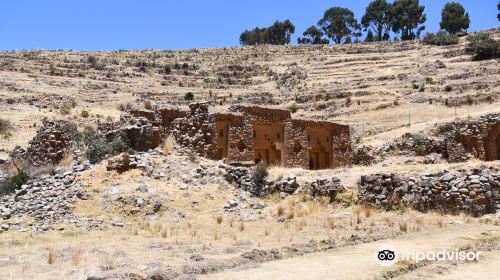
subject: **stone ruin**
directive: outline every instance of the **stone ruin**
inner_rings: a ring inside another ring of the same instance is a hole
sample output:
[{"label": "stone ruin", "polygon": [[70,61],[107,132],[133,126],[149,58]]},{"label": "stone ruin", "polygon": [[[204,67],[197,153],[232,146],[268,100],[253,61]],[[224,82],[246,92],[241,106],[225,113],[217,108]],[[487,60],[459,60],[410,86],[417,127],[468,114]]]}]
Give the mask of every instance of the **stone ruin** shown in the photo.
[{"label": "stone ruin", "polygon": [[[334,168],[351,164],[352,155],[349,126],[323,121],[318,121],[292,118],[289,110],[240,105],[231,107],[227,112],[209,112],[209,102],[197,102],[189,105],[189,110],[184,111],[176,108],[162,108],[155,111],[143,110],[130,110],[131,115],[147,121],[151,126],[159,128],[158,135],[165,136],[171,134],[180,145],[199,155],[218,160],[224,159],[226,163],[234,165],[251,165],[263,160],[270,165],[280,165],[288,167],[299,167],[307,169],[323,169]],[[147,134],[142,134],[141,141],[151,142],[155,144],[159,143],[155,133],[154,140],[150,141]]]},{"label": "stone ruin", "polygon": [[461,211],[476,216],[500,210],[500,176],[497,169],[491,168],[475,168],[458,172],[452,172],[446,171],[438,173],[422,175],[418,178],[390,173],[379,173],[371,175],[363,175],[358,183],[358,195],[360,202],[388,209],[400,207],[411,207],[420,211],[438,210],[444,212],[456,212]]},{"label": "stone ruin", "polygon": [[30,165],[38,167],[47,164],[58,164],[69,150],[72,143],[70,137],[67,133],[66,127],[67,123],[63,121],[58,121],[44,120],[42,125],[37,132],[34,138],[29,143],[29,147],[25,150],[20,147],[16,147],[13,152],[13,155],[25,159]]},{"label": "stone ruin", "polygon": [[[117,123],[100,123],[97,130],[104,134],[107,140],[112,141],[119,133],[124,133],[129,141],[130,147],[136,151],[142,152],[157,148],[168,135],[172,135],[177,143],[186,150],[211,159],[222,160],[231,165],[249,166],[264,160],[269,165],[279,165],[287,167],[298,167],[308,169],[326,169],[349,165],[352,161],[352,155],[349,126],[330,122],[292,118],[289,110],[240,105],[231,107],[227,112],[209,112],[209,102],[197,102],[189,105],[189,110],[163,108],[155,110],[131,110],[129,115],[123,115]],[[71,146],[71,140],[66,127],[68,123],[61,121],[45,121],[31,142],[27,150],[21,153],[34,165],[42,165],[48,163],[56,164],[62,160]]]},{"label": "stone ruin", "polygon": [[[354,163],[368,164],[374,162],[376,155],[384,155],[397,150],[402,154],[418,156],[426,156],[426,158],[434,158],[441,157],[447,159],[448,162],[464,162],[472,158],[476,158],[485,161],[489,161],[500,160],[500,113],[494,113],[485,115],[475,119],[447,123],[439,126],[431,132],[436,138],[426,138],[419,134],[410,134],[406,135],[405,139],[387,143],[377,149],[367,146],[355,150]],[[435,163],[431,160],[423,163]]]},{"label": "stone ruin", "polygon": [[130,147],[136,151],[147,151],[155,148],[162,142],[162,135],[160,129],[149,119],[145,116],[141,116],[137,115],[137,117],[126,116],[122,116],[117,123],[105,123],[99,124],[98,129],[100,131],[104,134],[107,140],[110,141],[117,135],[121,133],[125,134],[130,142]]},{"label": "stone ruin", "polygon": [[486,115],[470,121],[452,122],[439,128],[439,132],[445,135],[444,145],[445,147],[445,155],[450,162],[459,162],[464,161],[472,157],[487,161],[500,160],[500,113]]}]

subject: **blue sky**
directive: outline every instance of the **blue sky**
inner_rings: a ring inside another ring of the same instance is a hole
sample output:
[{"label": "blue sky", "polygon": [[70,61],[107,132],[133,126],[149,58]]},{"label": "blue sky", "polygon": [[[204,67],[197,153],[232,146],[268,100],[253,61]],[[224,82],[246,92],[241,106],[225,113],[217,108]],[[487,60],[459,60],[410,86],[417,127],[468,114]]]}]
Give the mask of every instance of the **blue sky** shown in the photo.
[{"label": "blue sky", "polygon": [[[293,42],[306,28],[319,20],[326,9],[335,6],[346,7],[354,11],[356,18],[360,19],[370,0],[329,1],[323,0],[292,1],[280,0],[248,0],[244,1],[232,0],[183,0],[179,1],[139,0],[10,0],[3,0],[0,6],[0,50],[27,49],[65,49],[88,50],[141,49],[179,49],[232,46],[239,44],[239,36],[242,31],[257,26],[269,26],[276,20],[290,19],[296,27]],[[471,20],[469,31],[484,29],[500,25],[496,17],[498,12],[496,6],[499,0],[459,0],[469,13]],[[441,9],[447,1],[441,0],[421,0],[427,14],[426,31],[438,31]]]}]

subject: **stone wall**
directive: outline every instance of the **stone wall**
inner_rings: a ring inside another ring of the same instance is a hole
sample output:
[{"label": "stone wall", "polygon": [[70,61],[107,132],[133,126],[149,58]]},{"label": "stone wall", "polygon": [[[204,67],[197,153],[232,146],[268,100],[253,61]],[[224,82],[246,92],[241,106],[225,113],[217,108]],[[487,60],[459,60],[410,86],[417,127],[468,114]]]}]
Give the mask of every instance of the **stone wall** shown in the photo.
[{"label": "stone wall", "polygon": [[362,176],[358,184],[358,194],[360,202],[382,207],[388,209],[392,209],[396,207],[411,207],[421,211],[436,210],[449,213],[466,212],[475,216],[494,212],[500,209],[500,176],[497,169],[491,168],[478,168],[453,172],[444,171],[439,173],[428,174],[418,177],[405,176],[392,173],[380,173]]},{"label": "stone wall", "polygon": [[108,141],[112,141],[117,134],[121,133],[125,133],[130,142],[131,148],[137,151],[146,151],[150,149],[154,149],[161,143],[163,134],[161,132],[159,128],[152,123],[146,118],[142,117],[122,116],[118,122],[112,123],[100,123],[97,130],[103,133]]},{"label": "stone wall", "polygon": [[129,112],[132,116],[137,118],[142,117],[147,119],[151,122],[155,122],[156,120],[156,115],[154,111],[150,110],[130,110]]},{"label": "stone wall", "polygon": [[174,120],[178,119],[179,118],[185,118],[189,115],[189,111],[179,110],[181,109],[175,108],[161,108],[156,111],[157,119],[159,120],[161,127],[168,129],[166,130],[168,131],[172,129]]},{"label": "stone wall", "polygon": [[228,147],[228,153],[227,162],[233,164],[241,164],[245,165],[247,164],[254,163],[254,158],[253,141],[252,134],[253,132],[250,123],[246,121],[241,121],[243,122],[231,123],[229,124]]},{"label": "stone wall", "polygon": [[[475,158],[486,161],[500,160],[500,113],[486,115],[473,119],[442,124],[431,131],[433,138],[425,137],[421,134],[405,134],[402,139],[387,143],[370,152],[372,156],[385,156],[396,151],[400,154],[419,156],[428,156],[432,154],[440,154],[450,162],[463,162]],[[361,162],[360,158],[356,157],[355,162]],[[365,153],[361,153],[362,158]]]},{"label": "stone wall", "polygon": [[285,159],[286,166],[291,167],[297,167],[307,169],[309,168],[309,155],[307,147],[308,147],[307,134],[305,127],[298,125],[296,121],[292,119],[292,122],[287,123],[285,126]]},{"label": "stone wall", "polygon": [[500,159],[500,113],[482,116],[476,119],[466,121],[454,122],[441,126],[437,131],[445,135],[445,143],[446,155],[451,162],[456,162],[463,161],[472,157],[488,161]]},{"label": "stone wall", "polygon": [[65,127],[68,123],[61,121],[56,121],[44,120],[42,125],[33,139],[28,143],[30,144],[23,156],[28,162],[34,166],[41,166],[47,164],[57,164],[62,160],[71,147],[71,141],[69,136]]},{"label": "stone wall", "polygon": [[211,158],[215,158],[217,154],[215,123],[215,114],[208,111],[208,102],[200,102],[196,103],[189,104],[190,113],[187,117],[174,119],[172,133],[177,143],[200,155]]}]

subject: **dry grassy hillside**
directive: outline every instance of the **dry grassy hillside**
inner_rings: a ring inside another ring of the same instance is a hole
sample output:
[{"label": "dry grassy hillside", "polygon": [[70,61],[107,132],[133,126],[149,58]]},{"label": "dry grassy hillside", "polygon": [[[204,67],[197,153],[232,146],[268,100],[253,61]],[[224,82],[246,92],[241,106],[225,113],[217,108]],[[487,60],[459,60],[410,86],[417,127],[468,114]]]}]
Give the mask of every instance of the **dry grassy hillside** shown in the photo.
[{"label": "dry grassy hillside", "polygon": [[[62,154],[59,166],[38,166],[32,180],[0,198],[0,279],[332,279],[374,278],[379,279],[480,279],[486,275],[498,280],[500,271],[492,264],[499,261],[500,237],[500,161],[484,162],[476,158],[463,162],[449,162],[435,152],[422,154],[399,150],[399,146],[384,150],[365,165],[353,165],[335,169],[313,170],[272,166],[261,171],[268,182],[285,188],[260,196],[243,187],[237,180],[254,182],[258,167],[237,178],[223,162],[204,158],[188,152],[170,139],[154,150],[120,155],[93,164],[75,142],[70,152]],[[465,51],[467,40],[462,36],[458,45],[442,47],[424,45],[419,42],[362,43],[350,45],[238,47],[174,51],[158,50],[98,52],[39,50],[0,52],[0,163],[8,172],[0,171],[0,182],[17,171],[14,161],[2,160],[17,145],[26,146],[41,126],[43,117],[70,120],[80,130],[104,121],[117,120],[129,107],[184,106],[191,102],[185,98],[190,91],[196,100],[210,100],[214,110],[223,110],[234,104],[248,103],[297,109],[294,115],[345,123],[351,125],[352,141],[376,146],[400,137],[407,132],[427,131],[438,123],[500,111],[500,69],[498,60],[474,61]],[[483,253],[484,258],[474,262],[400,261],[391,267],[380,266],[374,260],[374,252],[381,243],[395,244],[402,251],[417,248],[429,253],[445,247],[452,251],[470,249]],[[391,192],[427,202],[440,195],[457,194],[434,204],[457,211],[441,212],[439,207],[419,212],[409,207],[370,205],[359,199],[368,188],[377,189],[377,201],[392,201]],[[491,201],[497,204],[481,217],[459,212],[459,206],[484,205]],[[55,135],[60,133],[43,125],[38,142],[59,142]],[[334,194],[315,192],[322,186],[331,186],[330,182],[341,184]],[[52,148],[43,155],[48,157],[63,151]],[[486,31],[500,38],[500,28]],[[97,138],[78,140],[91,142]]]},{"label": "dry grassy hillside", "polygon": [[[500,71],[497,60],[474,61],[465,52],[466,38],[462,37],[459,45],[440,47],[424,45],[418,42],[369,43],[338,46],[275,46],[235,47],[215,49],[197,49],[177,51],[159,50],[99,52],[62,51],[24,51],[0,52],[0,116],[10,118],[15,125],[12,141],[1,140],[0,144],[10,149],[14,143],[23,144],[34,133],[33,124],[43,116],[61,115],[61,106],[69,107],[66,117],[78,119],[83,123],[90,123],[79,116],[82,110],[90,112],[91,119],[110,117],[116,119],[127,104],[140,105],[185,104],[184,95],[191,91],[197,100],[206,99],[223,108],[235,103],[253,103],[286,107],[296,103],[299,109],[296,114],[311,117],[339,121],[352,125],[354,136],[367,135],[365,141],[384,140],[397,136],[408,130],[426,128],[436,122],[455,118],[455,104],[459,118],[498,110]],[[500,35],[500,29],[490,29],[496,38]],[[413,127],[406,127],[409,121]]]}]

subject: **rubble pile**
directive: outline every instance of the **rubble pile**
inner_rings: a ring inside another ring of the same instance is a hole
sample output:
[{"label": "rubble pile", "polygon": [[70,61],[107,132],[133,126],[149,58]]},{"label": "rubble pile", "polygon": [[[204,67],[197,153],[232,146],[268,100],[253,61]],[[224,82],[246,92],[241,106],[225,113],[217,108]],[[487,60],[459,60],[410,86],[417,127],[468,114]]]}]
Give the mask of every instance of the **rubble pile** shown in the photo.
[{"label": "rubble pile", "polygon": [[50,229],[52,224],[70,220],[74,220],[73,210],[75,202],[80,199],[85,199],[84,195],[83,186],[75,180],[76,173],[72,171],[68,171],[61,174],[51,175],[45,175],[38,179],[30,180],[14,193],[0,197],[0,217],[3,219],[8,219],[16,217],[29,216],[35,219],[32,224],[33,230],[45,230]]},{"label": "rubble pile", "polygon": [[256,180],[251,169],[242,167],[223,166],[227,172],[225,176],[226,180],[233,183],[236,183],[237,187],[258,197],[266,196],[278,192],[287,195],[298,193],[306,193],[312,196],[327,196],[333,199],[336,195],[338,193],[346,191],[346,190],[338,178],[334,177],[330,180],[324,179],[319,179],[309,182],[303,182],[302,185],[297,182],[297,178],[293,175],[290,175],[283,179],[277,180],[266,178],[260,180]]}]

